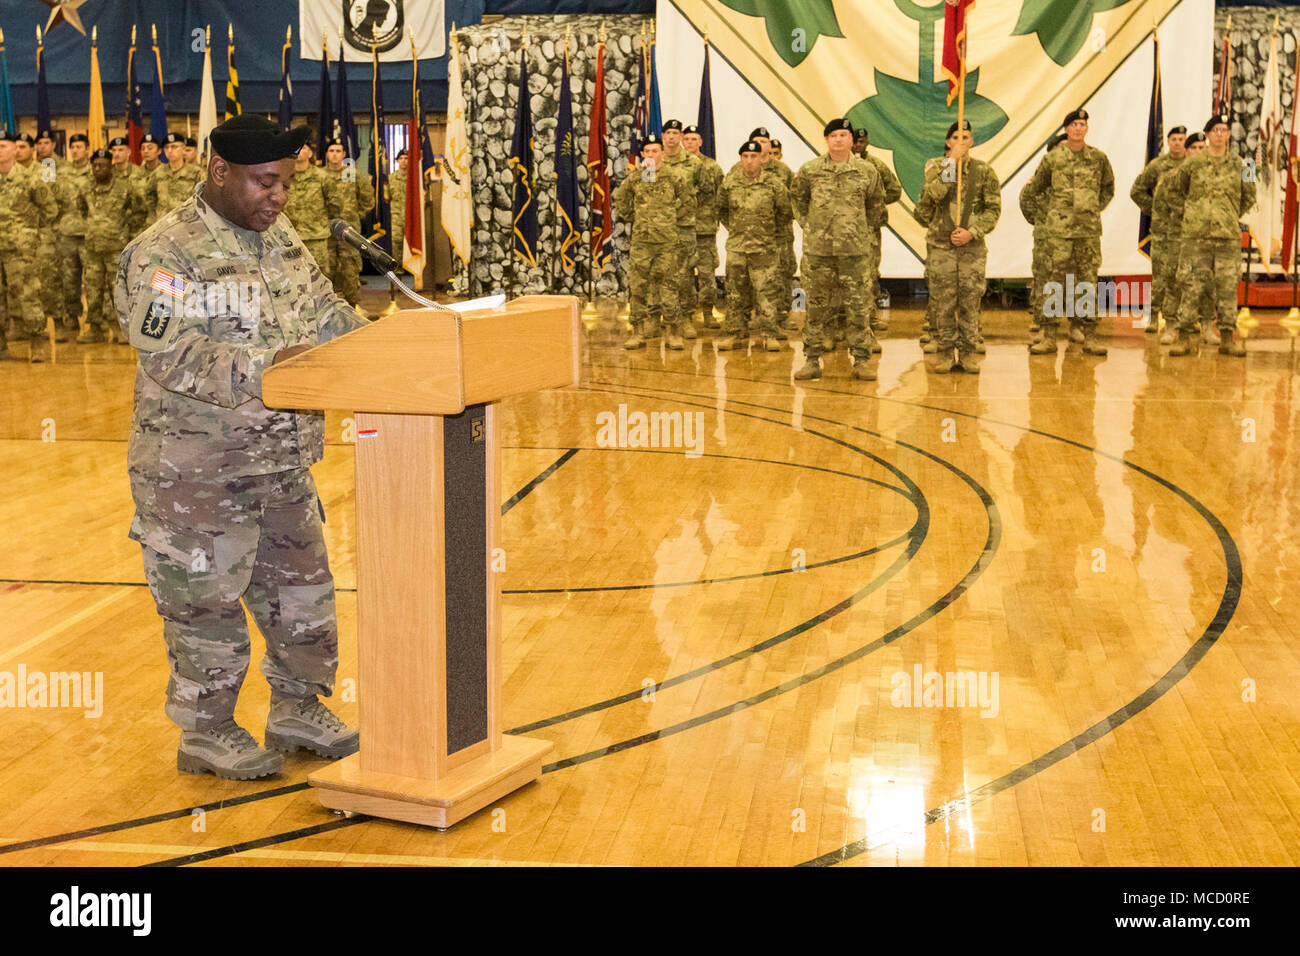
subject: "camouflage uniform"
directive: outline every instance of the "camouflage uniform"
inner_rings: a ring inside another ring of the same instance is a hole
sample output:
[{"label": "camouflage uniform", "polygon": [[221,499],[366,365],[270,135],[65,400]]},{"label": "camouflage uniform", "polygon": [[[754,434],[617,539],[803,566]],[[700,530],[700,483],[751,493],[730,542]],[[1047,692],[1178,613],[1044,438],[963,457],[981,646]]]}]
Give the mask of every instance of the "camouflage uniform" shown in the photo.
[{"label": "camouflage uniform", "polygon": [[[880,297],[880,270],[883,240],[883,229],[888,223],[887,209],[883,219],[876,227],[876,243],[868,264],[868,277],[871,284],[868,293],[869,301],[877,304]],[[876,169],[880,176],[884,189],[884,201],[887,206],[899,200],[902,194],[901,183],[885,162],[869,153],[866,158]],[[872,330],[881,331],[887,330],[888,324],[876,309],[873,313]]]},{"label": "camouflage uniform", "polygon": [[748,312],[743,309],[742,302],[756,302],[755,330],[772,339],[784,338],[779,331],[780,310],[787,301],[778,240],[792,216],[789,194],[778,178],[760,172],[751,179],[740,169],[727,174],[718,192],[717,210],[720,222],[727,227],[726,260],[727,304],[725,330],[727,336],[742,337],[747,334]]},{"label": "camouflage uniform", "polygon": [[1183,241],[1176,282],[1182,288],[1177,320],[1181,332],[1194,332],[1204,322],[1213,321],[1215,311],[1219,330],[1227,338],[1236,327],[1237,287],[1241,270],[1240,219],[1256,204],[1255,182],[1243,175],[1243,162],[1229,152],[1214,158],[1207,150],[1189,158],[1170,176],[1170,202],[1181,214]]},{"label": "camouflage uniform", "polygon": [[[342,200],[343,212],[338,216],[360,231],[362,217],[375,207],[375,197],[371,176],[346,165],[337,170],[322,166],[322,171],[336,180],[340,187],[338,194]],[[331,237],[328,241],[329,271],[335,292],[354,306],[359,302],[360,276],[362,265],[360,252],[345,243],[341,245]],[[346,170],[354,170],[356,180],[350,183],[342,177]]]},{"label": "camouflage uniform", "polygon": [[[1170,193],[1168,188],[1161,190],[1160,184],[1172,170],[1176,170],[1187,157],[1176,158],[1167,152],[1151,160],[1135,181],[1129,194],[1142,213],[1150,218],[1150,238],[1149,253],[1152,271],[1152,282],[1149,306],[1149,318],[1153,328],[1157,316],[1164,308],[1177,274],[1179,237],[1170,227]],[[1176,310],[1169,313],[1170,321],[1176,316]]]},{"label": "camouflage uniform", "polygon": [[682,177],[648,170],[632,170],[614,192],[615,212],[618,218],[631,226],[629,293],[630,321],[634,334],[644,336],[649,330],[649,297],[656,288],[662,297],[663,324],[671,329],[682,321],[684,312],[679,296],[679,262],[680,238],[685,228],[694,228],[694,196]]},{"label": "camouflage uniform", "polygon": [[304,171],[296,172],[292,180],[284,213],[322,271],[327,271],[329,264],[329,224],[332,219],[342,217],[344,210],[343,188],[340,182],[319,167],[309,164]]},{"label": "camouflage uniform", "polygon": [[662,158],[662,172],[666,175],[675,175],[681,178],[690,198],[690,216],[679,222],[676,280],[678,284],[677,298],[683,318],[687,318],[694,309],[697,294],[695,274],[697,253],[696,223],[703,168],[699,158],[682,149],[670,156],[665,148]]},{"label": "camouflage uniform", "polygon": [[68,161],[56,166],[54,191],[58,206],[58,220],[56,227],[60,280],[63,296],[63,308],[60,313],[67,319],[67,326],[74,330],[82,311],[82,287],[81,254],[86,226],[79,210],[79,196],[92,178],[89,160],[81,168]]},{"label": "camouflage uniform", "polygon": [[114,166],[114,175],[126,181],[133,195],[133,206],[128,216],[127,223],[130,239],[139,234],[151,222],[157,201],[152,176],[140,166],[127,162],[122,170]]},{"label": "camouflage uniform", "polygon": [[114,293],[119,321],[138,357],[128,469],[136,510],[129,536],[141,543],[146,577],[161,617],[171,672],[165,711],[184,730],[210,730],[231,718],[249,660],[249,638],[241,597],[267,641],[261,668],[275,692],[291,697],[331,693],[338,660],[333,585],[322,536],[323,511],[308,468],[323,456],[324,418],[320,413],[270,410],[260,400],[263,373],[279,350],[299,343],[320,344],[366,324],[333,291],[283,216],[263,234],[232,226],[203,202],[201,191],[133,241],[122,256]]},{"label": "camouflage uniform", "polygon": [[114,176],[107,185],[93,181],[79,196],[79,212],[84,217],[86,233],[81,251],[82,271],[87,303],[86,318],[87,333],[96,338],[107,336],[110,318],[115,316],[113,289],[119,257],[132,234],[128,223],[143,211],[136,204],[140,201],[125,177]]},{"label": "camouflage uniform", "polygon": [[963,161],[961,222],[973,238],[963,246],[955,246],[950,239],[956,225],[956,187],[955,163],[945,158],[933,158],[926,163],[922,193],[916,205],[914,214],[917,221],[927,227],[927,276],[930,300],[933,305],[933,333],[940,353],[950,355],[955,346],[964,361],[976,352],[980,333],[980,304],[985,288],[987,250],[984,238],[996,225],[1001,211],[1000,184],[991,166],[972,157]]},{"label": "camouflage uniform", "polygon": [[[779,321],[783,323],[788,316],[793,298],[794,281],[797,268],[794,252],[793,218],[782,229],[777,238],[781,274],[785,277],[786,301],[784,313],[779,316]],[[795,173],[783,161],[770,157],[762,168],[778,179],[787,192],[791,192]]]},{"label": "camouflage uniform", "polygon": [[852,155],[839,164],[825,154],[803,165],[793,183],[792,201],[803,228],[803,279],[808,299],[808,318],[802,331],[805,357],[814,362],[823,352],[835,293],[841,290],[848,313],[850,351],[856,361],[869,361],[874,340],[870,322],[876,303],[867,299],[868,281],[867,270],[879,232],[873,227],[885,217],[884,188],[874,166]]},{"label": "camouflage uniform", "polygon": [[392,243],[393,257],[401,270],[403,260],[406,182],[406,173],[397,168],[388,179],[388,186],[390,202],[390,219],[392,231]]},{"label": "camouflage uniform", "polygon": [[[51,196],[56,209],[56,215],[50,218],[40,213],[37,223],[38,244],[36,257],[38,262],[52,264],[42,274],[40,296],[45,315],[54,317],[56,326],[64,316],[64,302],[59,278],[57,236],[55,226],[57,222],[57,198],[51,190]],[[21,167],[50,187],[52,177],[57,177],[57,161],[52,159],[49,167],[36,160],[34,152],[31,161]],[[66,327],[68,322],[61,323]]]},{"label": "camouflage uniform", "polygon": [[[1067,143],[1044,156],[1028,186],[1031,203],[1041,203],[1044,210],[1042,223],[1037,231],[1041,233],[1049,280],[1067,286],[1067,275],[1074,275],[1074,288],[1089,282],[1095,289],[1101,262],[1101,213],[1114,197],[1115,183],[1111,163],[1102,151],[1086,144],[1076,153]],[[1088,335],[1095,334],[1098,320],[1094,310],[1093,314],[1076,316],[1070,320]],[[1059,316],[1043,314],[1039,317],[1046,337],[1055,342],[1055,329]]]},{"label": "camouflage uniform", "polygon": [[15,163],[7,174],[0,174],[0,280],[4,287],[1,292],[9,319],[18,333],[15,338],[31,338],[44,335],[46,327],[46,316],[41,303],[41,274],[50,267],[39,268],[33,258],[37,248],[37,224],[41,221],[53,221],[57,211],[53,197],[42,179]]},{"label": "camouflage uniform", "polygon": [[719,164],[709,157],[701,155],[696,158],[700,161],[701,169],[696,197],[697,203],[695,226],[695,296],[687,302],[701,311],[705,325],[711,323],[717,292],[716,275],[719,264],[717,244],[717,235],[719,227],[719,191],[725,178]]},{"label": "camouflage uniform", "polygon": [[186,163],[179,171],[169,165],[160,166],[153,175],[152,183],[155,196],[155,220],[160,219],[172,210],[188,200],[197,185],[204,181],[205,177],[197,164]]},{"label": "camouflage uniform", "polygon": [[1019,197],[1020,210],[1032,229],[1032,287],[1030,295],[1031,331],[1037,331],[1042,316],[1043,296],[1043,288],[1051,277],[1048,269],[1047,246],[1046,239],[1040,230],[1047,210],[1042,196],[1031,189],[1032,181],[1028,181],[1022,188]]}]

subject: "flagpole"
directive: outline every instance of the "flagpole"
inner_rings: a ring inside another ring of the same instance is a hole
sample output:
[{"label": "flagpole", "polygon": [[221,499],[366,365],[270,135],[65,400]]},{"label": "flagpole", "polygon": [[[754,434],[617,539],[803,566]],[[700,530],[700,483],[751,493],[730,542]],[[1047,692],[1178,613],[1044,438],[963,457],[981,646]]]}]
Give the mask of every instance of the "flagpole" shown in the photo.
[{"label": "flagpole", "polygon": [[[596,272],[597,268],[595,250],[594,217],[596,202],[596,179],[588,164],[589,194],[589,203],[588,226],[589,240],[587,244],[589,253],[589,294],[588,301],[582,312],[582,319],[595,320],[598,315],[595,305],[596,283]],[[606,31],[605,21],[602,19],[599,38],[597,62],[597,72],[603,76],[603,72],[599,68],[603,62]],[[587,153],[589,159],[592,149],[592,145],[589,134]],[[601,91],[593,91],[593,97],[599,95]],[[590,132],[591,125],[590,119],[588,126]]]}]

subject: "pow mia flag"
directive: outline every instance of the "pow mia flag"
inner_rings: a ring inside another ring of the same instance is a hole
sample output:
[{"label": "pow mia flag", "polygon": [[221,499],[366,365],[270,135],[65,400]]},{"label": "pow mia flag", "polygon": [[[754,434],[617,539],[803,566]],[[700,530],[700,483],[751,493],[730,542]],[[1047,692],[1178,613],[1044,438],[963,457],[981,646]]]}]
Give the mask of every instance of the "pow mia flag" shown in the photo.
[{"label": "pow mia flag", "polygon": [[333,37],[342,23],[344,56],[348,61],[369,62],[374,46],[380,61],[408,61],[411,57],[407,31],[413,29],[418,59],[440,58],[446,55],[445,0],[299,0],[299,56],[305,60],[320,60],[322,51],[319,39],[323,32]]}]

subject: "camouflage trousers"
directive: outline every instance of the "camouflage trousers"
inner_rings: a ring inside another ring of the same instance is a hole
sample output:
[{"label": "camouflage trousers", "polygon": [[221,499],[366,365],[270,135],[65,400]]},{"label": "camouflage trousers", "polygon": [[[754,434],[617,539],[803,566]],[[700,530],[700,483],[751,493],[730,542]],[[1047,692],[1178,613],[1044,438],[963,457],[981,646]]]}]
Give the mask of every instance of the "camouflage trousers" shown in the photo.
[{"label": "camouflage trousers", "polygon": [[1095,330],[1098,320],[1095,307],[1090,314],[1074,315],[1074,302],[1064,293],[1071,289],[1077,289],[1084,283],[1091,283],[1095,291],[1101,260],[1101,242],[1099,237],[1041,239],[1046,267],[1044,287],[1049,282],[1059,283],[1061,291],[1055,299],[1063,307],[1059,310],[1050,307],[1047,288],[1040,295],[1040,324],[1045,328],[1055,329],[1062,312],[1068,317],[1071,324],[1077,324],[1086,332]]},{"label": "camouflage trousers", "polygon": [[887,325],[879,315],[877,305],[880,295],[880,268],[882,256],[882,230],[878,229],[876,233],[876,243],[869,253],[868,258],[868,279],[870,284],[867,293],[868,300],[871,304],[871,326],[873,330],[884,330]]},{"label": "camouflage trousers", "polygon": [[633,329],[643,335],[652,319],[652,306],[658,306],[663,324],[670,325],[680,322],[683,316],[679,298],[680,282],[680,243],[674,242],[652,243],[633,240],[629,258],[629,317]]},{"label": "camouflage trousers", "polygon": [[683,316],[688,316],[695,309],[697,292],[695,273],[698,255],[698,244],[693,229],[680,235],[678,243],[678,263],[676,276],[679,307]]},{"label": "camouflage trousers", "polygon": [[1030,307],[1032,323],[1036,324],[1040,322],[1043,314],[1043,288],[1050,279],[1046,249],[1047,242],[1045,238],[1040,238],[1035,234],[1033,240],[1031,265],[1032,279],[1032,286],[1030,294]]},{"label": "camouflage trousers", "polygon": [[788,315],[789,309],[788,305],[793,299],[795,276],[798,269],[794,249],[794,236],[793,223],[786,227],[784,235],[778,240],[778,244],[780,255],[780,274],[784,280],[785,300],[787,304],[786,313],[779,316],[779,321],[784,322]]},{"label": "camouflage trousers", "polygon": [[[1183,291],[1178,279],[1178,272],[1181,262],[1182,238],[1162,240],[1165,250],[1165,264],[1171,275],[1163,291],[1163,297],[1160,309],[1164,316],[1167,328],[1177,329]],[[1150,314],[1152,323],[1156,321],[1157,310],[1153,301]],[[1153,290],[1155,284],[1153,279]]]},{"label": "camouflage trousers", "polygon": [[165,713],[184,730],[207,730],[231,717],[251,658],[245,605],[267,643],[260,669],[275,693],[296,698],[332,694],[338,660],[334,588],[322,532],[323,512],[310,472],[304,469],[208,484],[173,481],[131,475],[131,487],[137,510],[130,536],[142,544],[145,575],[160,615],[170,668]]},{"label": "camouflage trousers", "polygon": [[31,250],[10,246],[0,248],[0,290],[9,320],[18,333],[18,338],[44,334],[46,330],[46,317],[40,298],[41,283],[39,273],[33,261],[29,257]]},{"label": "camouflage trousers", "polygon": [[1161,311],[1165,312],[1167,321],[1172,325],[1176,318],[1177,304],[1171,310],[1167,304],[1176,284],[1181,240],[1169,238],[1159,238],[1152,236],[1150,242],[1150,256],[1152,272],[1152,279],[1149,306],[1149,314],[1152,322],[1156,322],[1156,317]]},{"label": "camouflage trousers", "polygon": [[86,299],[86,325],[88,329],[107,334],[110,328],[119,328],[113,298],[119,258],[123,247],[99,246],[86,242],[81,251],[83,280]]},{"label": "camouflage trousers", "polygon": [[702,312],[707,321],[716,303],[717,288],[716,275],[719,264],[716,233],[696,236],[696,255],[694,267],[696,286],[696,296],[692,301]]},{"label": "camouflage trousers", "polygon": [[974,354],[980,335],[980,305],[985,289],[987,249],[983,243],[972,242],[960,247],[949,244],[928,244],[926,270],[929,288],[933,337],[942,353],[956,348],[962,355]]},{"label": "camouflage trousers", "polygon": [[1230,332],[1236,328],[1237,294],[1242,265],[1240,242],[1234,239],[1183,239],[1176,281],[1181,290],[1178,306],[1178,325],[1181,331],[1195,331],[1202,325],[1216,320],[1220,332]]},{"label": "camouflage trousers", "polygon": [[361,255],[359,251],[345,244],[340,244],[336,239],[327,239],[329,252],[329,273],[335,293],[346,300],[351,305],[356,306],[359,300],[360,274],[362,266]]},{"label": "camouflage trousers", "polygon": [[[725,325],[725,335],[743,337],[753,332],[775,338],[782,338],[778,324],[784,318],[779,309],[785,301],[784,276],[782,270],[779,250],[771,249],[763,252],[747,253],[728,251],[726,264],[727,302]],[[749,302],[756,303],[753,327],[749,323],[750,311],[741,305]]]},{"label": "camouflage trousers", "polygon": [[82,316],[82,276],[81,251],[84,241],[84,236],[57,235],[56,241],[58,249],[60,281],[63,297],[63,316],[74,320]]},{"label": "camouflage trousers", "polygon": [[805,356],[811,360],[823,354],[823,340],[829,337],[835,294],[842,293],[847,315],[849,350],[855,360],[869,360],[874,339],[870,326],[870,312],[866,297],[869,281],[867,276],[868,256],[827,256],[804,253],[802,267],[803,283],[807,292],[807,318],[802,331]]},{"label": "camouflage trousers", "polygon": [[304,245],[312,256],[321,272],[328,277],[330,273],[330,265],[329,250],[330,240],[326,238],[311,240],[304,240]]},{"label": "camouflage trousers", "polygon": [[62,290],[61,275],[56,237],[52,229],[43,229],[40,233],[38,248],[38,262],[53,264],[43,272],[41,286],[41,300],[45,315],[55,318],[56,323],[65,317],[66,308]]}]

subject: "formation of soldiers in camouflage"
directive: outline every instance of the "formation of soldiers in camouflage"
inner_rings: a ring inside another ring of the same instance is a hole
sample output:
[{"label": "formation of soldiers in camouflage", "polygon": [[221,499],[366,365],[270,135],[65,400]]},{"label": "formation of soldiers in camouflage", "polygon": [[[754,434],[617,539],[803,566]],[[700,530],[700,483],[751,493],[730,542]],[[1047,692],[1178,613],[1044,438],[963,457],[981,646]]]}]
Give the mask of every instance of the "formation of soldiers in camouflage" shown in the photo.
[{"label": "formation of soldiers in camouflage", "polygon": [[[360,230],[362,217],[375,208],[376,200],[371,176],[357,170],[355,162],[347,161],[344,147],[338,139],[332,139],[327,144],[324,171],[340,185],[339,194],[342,200],[342,211],[337,218],[345,219],[354,229]],[[345,243],[341,244],[331,237],[328,241],[329,259],[330,263],[328,273],[332,279],[335,291],[354,307],[359,303],[361,260],[360,252]]]}]

